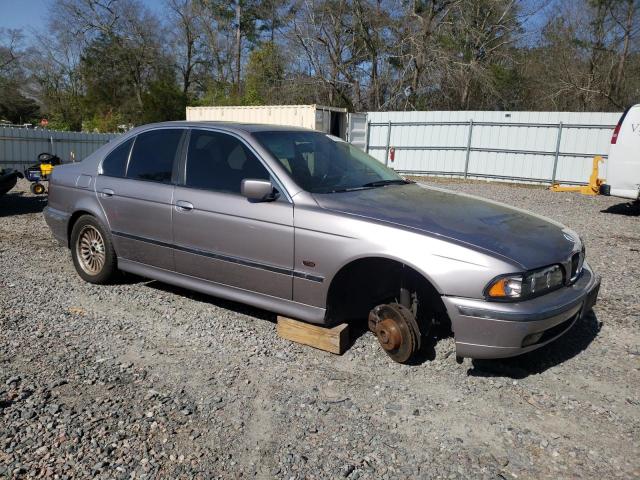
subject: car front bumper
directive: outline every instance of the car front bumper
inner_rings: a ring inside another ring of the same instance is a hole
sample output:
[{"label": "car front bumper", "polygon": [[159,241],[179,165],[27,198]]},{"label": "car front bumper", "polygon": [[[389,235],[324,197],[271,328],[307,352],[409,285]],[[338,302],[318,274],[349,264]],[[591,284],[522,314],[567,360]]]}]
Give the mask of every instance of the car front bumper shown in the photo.
[{"label": "car front bumper", "polygon": [[484,300],[442,296],[451,321],[456,343],[456,354],[461,357],[484,359],[509,357],[519,355],[536,349],[556,339],[566,332],[587,312],[595,305],[600,285],[600,279],[585,262],[581,276],[574,284],[530,300],[514,303],[488,302]]}]

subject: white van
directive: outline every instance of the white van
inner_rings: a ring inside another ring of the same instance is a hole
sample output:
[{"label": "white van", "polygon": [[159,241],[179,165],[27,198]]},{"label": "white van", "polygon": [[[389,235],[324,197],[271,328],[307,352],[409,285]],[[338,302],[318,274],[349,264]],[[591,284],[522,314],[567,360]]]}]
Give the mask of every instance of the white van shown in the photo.
[{"label": "white van", "polygon": [[602,194],[638,200],[640,195],[640,104],[636,104],[625,111],[619,121],[613,133],[607,163],[607,173],[606,184],[601,185],[600,192]]}]

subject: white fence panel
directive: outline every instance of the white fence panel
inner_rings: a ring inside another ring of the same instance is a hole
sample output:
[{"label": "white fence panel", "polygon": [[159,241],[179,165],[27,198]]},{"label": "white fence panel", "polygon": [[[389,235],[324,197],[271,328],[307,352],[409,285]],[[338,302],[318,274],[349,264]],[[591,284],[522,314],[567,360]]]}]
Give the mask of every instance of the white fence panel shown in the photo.
[{"label": "white fence panel", "polygon": [[[586,183],[591,172],[592,157],[596,155],[608,156],[611,133],[621,113],[526,112],[435,111],[431,112],[368,112],[369,136],[368,152],[379,160],[404,173],[458,175],[550,183],[553,179],[567,183]],[[389,152],[395,148],[395,159],[391,163]],[[606,162],[601,171],[601,177],[606,177]]]}]

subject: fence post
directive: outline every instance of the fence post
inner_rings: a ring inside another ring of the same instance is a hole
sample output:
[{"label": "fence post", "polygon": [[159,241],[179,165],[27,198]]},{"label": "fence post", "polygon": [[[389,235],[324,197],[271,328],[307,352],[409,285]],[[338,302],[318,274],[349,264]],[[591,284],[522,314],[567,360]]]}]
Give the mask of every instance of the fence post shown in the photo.
[{"label": "fence post", "polygon": [[390,119],[388,122],[388,127],[386,144],[385,157],[385,166],[388,166],[389,157],[390,143],[391,133],[392,123]]},{"label": "fence post", "polygon": [[558,130],[556,142],[555,154],[553,168],[551,183],[552,185],[555,184],[559,154],[562,134],[563,126],[562,120],[558,125]]},{"label": "fence post", "polygon": [[468,175],[469,162],[470,158],[471,147],[473,127],[473,119],[469,119],[469,124],[468,139],[467,141],[466,154],[464,174],[464,178],[466,179]]},{"label": "fence post", "polygon": [[371,126],[370,125],[371,121],[369,120],[368,119],[366,123],[365,142],[365,152],[368,153],[369,153],[370,134],[370,130]]},{"label": "fence post", "polygon": [[53,156],[54,152],[54,143],[53,136],[50,136],[49,141],[50,139],[51,152],[50,152]]}]

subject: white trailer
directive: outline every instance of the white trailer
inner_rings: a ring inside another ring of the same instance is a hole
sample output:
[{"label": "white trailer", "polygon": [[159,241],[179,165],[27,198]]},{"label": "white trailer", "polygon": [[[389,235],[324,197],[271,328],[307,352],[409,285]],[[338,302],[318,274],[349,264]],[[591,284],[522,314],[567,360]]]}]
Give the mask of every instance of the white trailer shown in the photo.
[{"label": "white trailer", "polygon": [[348,124],[347,109],[314,105],[280,105],[258,106],[214,106],[186,107],[186,120],[191,121],[222,121],[295,126],[318,130],[347,140]]}]

